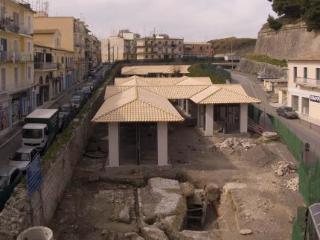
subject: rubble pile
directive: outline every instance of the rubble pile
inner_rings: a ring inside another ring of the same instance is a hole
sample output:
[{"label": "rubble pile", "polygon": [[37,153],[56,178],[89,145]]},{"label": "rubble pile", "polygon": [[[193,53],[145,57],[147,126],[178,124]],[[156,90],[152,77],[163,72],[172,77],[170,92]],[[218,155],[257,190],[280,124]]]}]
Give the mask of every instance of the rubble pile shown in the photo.
[{"label": "rubble pile", "polygon": [[292,173],[296,173],[297,169],[297,166],[295,164],[283,161],[279,161],[281,162],[277,162],[277,163],[274,167],[275,174],[278,176],[284,176],[288,175]]},{"label": "rubble pile", "polygon": [[279,135],[275,132],[264,132],[262,135],[262,139],[264,142],[268,142],[275,141],[279,140]]},{"label": "rubble pile", "polygon": [[297,177],[293,178],[287,181],[286,186],[289,190],[296,191],[298,191],[299,183],[299,179],[300,178]]},{"label": "rubble pile", "polygon": [[4,210],[0,214],[0,239],[10,239],[14,238],[19,235],[20,232],[30,226],[28,220],[28,212],[27,205],[28,199],[25,187],[20,184],[16,188],[14,192],[9,200],[6,205]]},{"label": "rubble pile", "polygon": [[218,148],[221,150],[225,149],[229,149],[234,151],[241,150],[245,150],[245,151],[256,146],[256,144],[251,140],[253,139],[245,138],[237,138],[233,137],[235,138],[228,138],[224,141],[221,143],[217,143],[216,146]]}]

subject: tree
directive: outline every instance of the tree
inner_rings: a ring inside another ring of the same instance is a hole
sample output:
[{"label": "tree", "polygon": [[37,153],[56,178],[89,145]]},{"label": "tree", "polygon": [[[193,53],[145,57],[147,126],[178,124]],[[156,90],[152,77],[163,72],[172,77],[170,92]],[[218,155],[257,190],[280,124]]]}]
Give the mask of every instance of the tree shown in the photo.
[{"label": "tree", "polygon": [[319,30],[320,28],[320,1],[318,0],[305,0],[305,10],[304,19],[307,25],[308,29],[308,31],[317,30]]},{"label": "tree", "polygon": [[304,11],[304,4],[305,0],[269,0],[267,1],[272,2],[272,7],[275,12],[280,16],[284,15],[285,16],[291,18],[298,18],[302,16]]},{"label": "tree", "polygon": [[269,27],[274,30],[277,31],[279,31],[282,27],[282,23],[274,18],[273,16],[269,15],[268,19]]}]

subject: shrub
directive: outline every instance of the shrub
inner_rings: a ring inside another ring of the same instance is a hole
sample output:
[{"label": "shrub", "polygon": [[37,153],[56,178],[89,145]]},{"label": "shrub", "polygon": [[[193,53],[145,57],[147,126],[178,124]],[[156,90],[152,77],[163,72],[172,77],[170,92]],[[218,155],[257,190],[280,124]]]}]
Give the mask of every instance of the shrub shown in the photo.
[{"label": "shrub", "polygon": [[252,54],[247,56],[247,59],[258,62],[266,63],[282,67],[287,67],[287,61],[285,60],[281,60],[272,58],[266,55],[260,55]]},{"label": "shrub", "polygon": [[277,31],[278,31],[282,28],[282,24],[281,22],[277,20],[273,17],[269,15],[268,19],[269,27],[274,30]]},{"label": "shrub", "polygon": [[210,77],[211,81],[215,84],[227,83],[226,82],[226,81],[231,79],[231,74],[227,71],[223,69],[208,63],[201,63],[199,64],[195,64],[193,65],[188,69],[190,73],[189,72],[188,76],[193,77]]}]

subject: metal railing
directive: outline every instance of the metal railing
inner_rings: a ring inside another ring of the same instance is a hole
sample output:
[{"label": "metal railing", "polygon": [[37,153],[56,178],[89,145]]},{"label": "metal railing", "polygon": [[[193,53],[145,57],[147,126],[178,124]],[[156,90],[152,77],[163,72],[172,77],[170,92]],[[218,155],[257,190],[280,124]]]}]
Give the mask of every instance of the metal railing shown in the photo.
[{"label": "metal railing", "polygon": [[18,63],[20,60],[20,56],[21,56],[19,52],[13,52],[1,51],[0,54],[0,59],[1,59],[0,63]]},{"label": "metal railing", "polygon": [[311,87],[320,87],[320,80],[308,78],[302,78],[298,77],[297,79],[296,77],[296,82],[299,86],[300,85]]},{"label": "metal railing", "polygon": [[57,69],[57,63],[45,62],[35,62],[34,64],[34,68],[36,69],[45,70]]},{"label": "metal railing", "polygon": [[0,51],[0,64],[11,63],[17,63],[32,62],[33,60],[33,54],[29,53],[12,52],[4,51]]},{"label": "metal railing", "polygon": [[12,18],[7,17],[5,18],[1,18],[0,21],[0,29],[4,31],[8,31],[16,33],[22,33],[20,34],[30,35],[32,34],[32,30],[28,27],[26,26],[22,26],[15,22],[14,21]]}]

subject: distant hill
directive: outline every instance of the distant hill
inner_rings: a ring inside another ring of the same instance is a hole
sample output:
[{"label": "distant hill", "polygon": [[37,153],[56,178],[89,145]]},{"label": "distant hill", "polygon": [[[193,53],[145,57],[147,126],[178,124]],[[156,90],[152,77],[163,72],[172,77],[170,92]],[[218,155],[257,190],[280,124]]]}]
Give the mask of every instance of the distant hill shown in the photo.
[{"label": "distant hill", "polygon": [[233,47],[233,53],[238,54],[236,55],[244,56],[248,54],[253,53],[255,48],[256,43],[256,39],[248,38],[241,38],[229,37],[231,38],[226,38],[213,40],[209,41],[213,46],[214,50],[216,54],[226,54],[231,52],[231,43]]}]

